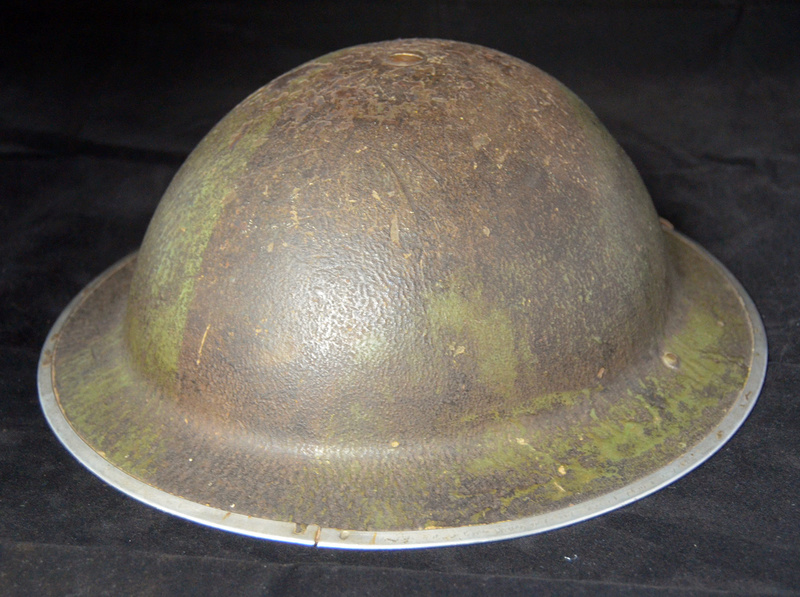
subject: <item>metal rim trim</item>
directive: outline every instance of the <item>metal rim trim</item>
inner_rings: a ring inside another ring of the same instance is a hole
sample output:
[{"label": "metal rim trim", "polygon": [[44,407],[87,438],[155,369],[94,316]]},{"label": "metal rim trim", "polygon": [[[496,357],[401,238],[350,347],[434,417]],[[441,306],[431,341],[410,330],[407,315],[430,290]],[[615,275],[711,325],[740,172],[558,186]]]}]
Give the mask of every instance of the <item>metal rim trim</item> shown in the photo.
[{"label": "metal rim trim", "polygon": [[75,432],[59,407],[53,387],[51,355],[61,331],[71,314],[88,294],[131,260],[133,255],[122,259],[94,280],[72,300],[53,325],[41,352],[38,371],[38,389],[43,410],[48,423],[59,440],[76,459],[99,478],[132,498],[170,514],[207,526],[248,536],[310,546],[358,549],[403,549],[470,544],[515,538],[556,529],[589,519],[622,507],[653,493],[686,475],[707,460],[721,448],[741,426],[753,408],[764,381],[767,363],[767,344],[764,326],[753,301],[735,277],[714,257],[696,243],[677,232],[669,231],[721,271],[737,293],[749,320],[753,337],[753,351],[749,377],[738,398],[726,415],[707,436],[678,459],[625,487],[579,504],[548,513],[506,522],[440,529],[368,532],[326,528],[315,525],[304,527],[287,522],[255,518],[200,504],[158,489],[128,475],[104,459]]}]

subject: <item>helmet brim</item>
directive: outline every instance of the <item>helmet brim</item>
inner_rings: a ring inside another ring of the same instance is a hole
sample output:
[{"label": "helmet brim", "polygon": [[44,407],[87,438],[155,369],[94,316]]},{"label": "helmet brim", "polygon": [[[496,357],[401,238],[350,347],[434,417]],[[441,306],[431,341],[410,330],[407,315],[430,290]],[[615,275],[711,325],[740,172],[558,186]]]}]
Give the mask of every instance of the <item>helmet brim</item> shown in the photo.
[{"label": "helmet brim", "polygon": [[121,260],[88,285],[61,314],[47,337],[38,367],[39,398],[50,426],[67,449],[95,475],[135,499],[182,518],[235,533],[293,543],[345,548],[384,549],[457,545],[518,537],[569,525],[629,504],[675,481],[707,460],[729,440],[751,412],[764,381],[767,358],[766,336],[759,314],[743,287],[711,254],[675,231],[663,231],[672,267],[671,311],[657,353],[646,355],[610,380],[599,370],[597,386],[584,392],[551,397],[551,410],[541,413],[517,412],[491,424],[469,445],[431,443],[434,448],[390,444],[353,450],[306,445],[291,447],[270,445],[269,439],[220,432],[210,422],[192,417],[131,365],[124,338],[127,297],[136,262],[135,254]]}]

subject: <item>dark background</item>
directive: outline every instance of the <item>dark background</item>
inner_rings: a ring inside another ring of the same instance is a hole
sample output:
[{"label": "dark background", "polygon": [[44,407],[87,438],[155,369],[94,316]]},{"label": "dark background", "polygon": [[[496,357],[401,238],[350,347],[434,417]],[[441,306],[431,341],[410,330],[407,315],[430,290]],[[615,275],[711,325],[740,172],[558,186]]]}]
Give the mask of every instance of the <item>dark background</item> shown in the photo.
[{"label": "dark background", "polygon": [[[393,595],[435,592],[454,595],[800,593],[800,406],[797,399],[800,364],[800,9],[796,5],[740,2],[666,3],[623,2],[543,3],[478,0],[379,2],[165,2],[6,2],[0,14],[0,594],[118,595],[123,594],[302,594]],[[643,176],[659,213],[716,255],[746,287],[765,319],[770,351],[766,385],[753,413],[733,440],[701,468],[661,492],[603,517],[542,535],[484,545],[399,552],[350,552],[297,547],[235,536],[182,521],[139,504],[94,478],[59,445],[40,412],[35,382],[39,350],[52,323],[76,292],[113,262],[136,249],[160,197],[180,163],[211,126],[246,95],[288,69],[324,53],[358,43],[411,36],[445,37],[488,45],[532,62],[569,86],[591,106],[631,156]]]}]

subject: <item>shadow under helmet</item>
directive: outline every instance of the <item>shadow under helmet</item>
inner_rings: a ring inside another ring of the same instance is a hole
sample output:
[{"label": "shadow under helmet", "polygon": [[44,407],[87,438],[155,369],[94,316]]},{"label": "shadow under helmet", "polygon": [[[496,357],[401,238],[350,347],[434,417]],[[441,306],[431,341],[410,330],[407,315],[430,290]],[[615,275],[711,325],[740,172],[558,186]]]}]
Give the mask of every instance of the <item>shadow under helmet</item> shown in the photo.
[{"label": "shadow under helmet", "polygon": [[660,221],[635,167],[586,105],[553,78],[527,63],[487,48],[450,41],[410,39],[352,47],[304,64],[253,93],[213,128],[178,171],[153,217],[140,250],[103,273],[70,304],[45,342],[39,369],[40,395],[47,418],[62,442],[90,471],[139,500],[197,522],[250,535],[306,544],[385,548],[466,543],[518,536],[569,524],[626,504],[678,478],[712,455],[742,423],[758,395],[765,371],[766,345],[762,323],[745,291],[713,257]]}]

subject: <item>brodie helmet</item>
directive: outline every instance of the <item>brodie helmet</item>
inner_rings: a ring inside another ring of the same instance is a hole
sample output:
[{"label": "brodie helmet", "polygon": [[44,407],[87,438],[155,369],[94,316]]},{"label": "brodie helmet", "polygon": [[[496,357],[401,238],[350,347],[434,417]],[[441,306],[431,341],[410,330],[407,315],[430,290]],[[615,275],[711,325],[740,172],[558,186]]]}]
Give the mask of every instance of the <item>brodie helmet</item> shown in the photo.
[{"label": "brodie helmet", "polygon": [[153,218],[139,252],[114,265],[81,292],[56,322],[42,352],[38,380],[44,412],[59,439],[90,471],[131,496],[173,514],[225,530],[290,542],[355,548],[397,548],[478,542],[530,534],[595,516],[651,493],[699,465],[729,439],[753,407],[766,371],[766,340],[760,318],[744,290],[713,256],[660,221],[632,163],[586,105],[553,78],[523,61],[484,47],[449,41],[410,39],[352,47],[304,64],[255,92],[229,113],[198,145],[173,179]]}]

